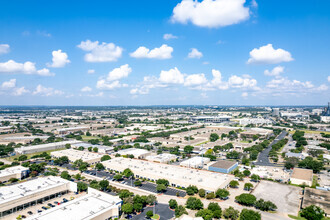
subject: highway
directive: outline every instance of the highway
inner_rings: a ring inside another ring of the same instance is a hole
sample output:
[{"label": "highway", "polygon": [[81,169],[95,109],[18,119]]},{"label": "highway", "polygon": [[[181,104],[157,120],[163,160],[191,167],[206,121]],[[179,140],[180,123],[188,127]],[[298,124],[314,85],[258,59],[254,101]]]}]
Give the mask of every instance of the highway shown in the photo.
[{"label": "highway", "polygon": [[270,162],[268,156],[268,155],[272,148],[272,145],[276,144],[279,140],[281,140],[285,137],[287,133],[286,131],[282,131],[273,141],[268,147],[261,152],[259,153],[258,158],[256,163],[255,161],[255,165],[264,166],[277,166],[279,165]]}]

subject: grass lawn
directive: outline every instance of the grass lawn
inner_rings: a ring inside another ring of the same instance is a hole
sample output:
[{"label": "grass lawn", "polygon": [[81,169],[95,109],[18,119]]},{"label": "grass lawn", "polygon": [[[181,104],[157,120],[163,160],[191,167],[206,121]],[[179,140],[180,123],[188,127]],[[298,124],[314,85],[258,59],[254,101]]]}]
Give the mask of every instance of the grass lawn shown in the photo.
[{"label": "grass lawn", "polygon": [[244,140],[239,141],[242,143],[249,143],[251,142]]},{"label": "grass lawn", "polygon": [[85,141],[92,140],[93,139],[97,139],[102,140],[100,138],[95,136],[91,136],[81,135],[81,136],[84,142]]},{"label": "grass lawn", "polygon": [[307,220],[303,217],[291,215],[289,214],[288,216],[293,219],[298,220]]},{"label": "grass lawn", "polygon": [[[32,156],[40,154],[44,152],[48,153],[56,151],[59,151],[65,149],[65,146],[64,148],[52,150],[39,152],[29,154],[25,154],[29,160]],[[21,155],[16,155],[14,156],[3,158],[9,161],[13,161],[11,162],[15,161],[14,159],[19,157]]]},{"label": "grass lawn", "polygon": [[197,146],[202,145],[208,143],[210,141],[205,141],[203,142],[196,145]]},{"label": "grass lawn", "polygon": [[330,132],[326,131],[320,131],[306,130],[301,130],[304,131],[306,133],[319,134],[321,133],[330,134]]},{"label": "grass lawn", "polygon": [[152,219],[156,219],[157,220],[161,217],[157,214],[155,214],[155,215],[150,218]]}]

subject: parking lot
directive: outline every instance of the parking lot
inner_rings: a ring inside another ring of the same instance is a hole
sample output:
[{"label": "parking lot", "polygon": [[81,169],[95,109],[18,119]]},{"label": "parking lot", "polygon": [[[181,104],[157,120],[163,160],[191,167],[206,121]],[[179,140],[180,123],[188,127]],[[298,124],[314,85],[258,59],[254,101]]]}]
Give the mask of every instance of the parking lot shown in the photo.
[{"label": "parking lot", "polygon": [[64,195],[42,202],[44,203],[39,203],[26,208],[22,210],[11,214],[4,217],[3,220],[9,220],[16,219],[20,214],[23,218],[25,217],[23,216],[28,217],[35,214],[52,208],[51,206],[56,207],[54,206],[61,205],[64,203],[64,200],[69,201],[73,198],[78,198],[86,194],[87,193],[74,194],[76,193],[69,193]]},{"label": "parking lot", "polygon": [[[109,180],[110,181],[114,181],[112,180],[115,174],[110,174],[109,172],[103,171],[99,171],[91,170],[89,171],[85,171],[85,173]],[[178,193],[180,197],[182,197],[186,196],[186,192],[184,190],[180,190],[172,188],[167,188],[167,189],[163,194],[172,196],[176,196],[177,194]],[[157,188],[157,185],[153,183],[147,182],[142,182],[142,186],[136,187],[145,190],[150,192],[157,193],[156,186]],[[119,183],[130,186],[135,187],[134,182],[135,180],[125,178]]]},{"label": "parking lot", "polygon": [[269,181],[261,181],[255,189],[252,194],[256,196],[259,200],[261,198],[267,201],[270,201],[274,203],[277,207],[277,211],[279,212],[286,213],[294,215],[297,215],[298,211],[299,211],[300,201],[302,189],[298,187],[287,185]]},{"label": "parking lot", "polygon": [[174,217],[174,211],[170,210],[168,205],[166,204],[156,204],[156,206],[154,207],[147,207],[138,215],[132,216],[132,218],[130,219],[137,220],[146,220],[146,212],[150,210],[155,212],[154,213],[154,214],[158,214],[160,216],[160,220],[166,220],[170,219]]}]

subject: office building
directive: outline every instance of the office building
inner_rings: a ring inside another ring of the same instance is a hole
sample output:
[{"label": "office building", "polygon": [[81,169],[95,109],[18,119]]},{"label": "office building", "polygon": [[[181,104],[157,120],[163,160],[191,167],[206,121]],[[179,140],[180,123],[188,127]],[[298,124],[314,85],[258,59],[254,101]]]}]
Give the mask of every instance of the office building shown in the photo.
[{"label": "office building", "polygon": [[233,171],[234,169],[238,167],[238,163],[235,161],[223,160],[221,160],[216,162],[212,164],[211,163],[208,167],[208,170],[216,172],[225,173],[229,173]]},{"label": "office building", "polygon": [[312,186],[313,176],[313,170],[310,169],[294,168],[290,178],[291,183],[294,184],[299,185],[303,185]]},{"label": "office building", "polygon": [[95,164],[100,162],[103,155],[98,153],[95,153],[87,151],[83,151],[72,149],[68,149],[64,150],[51,152],[51,156],[54,158],[59,158],[63,156],[67,156],[70,162],[75,162],[75,161],[80,159],[85,162],[89,164]]},{"label": "office building", "polygon": [[128,149],[124,149],[117,152],[118,154],[123,155],[133,155],[134,157],[135,158],[140,159],[144,159],[152,153],[147,150],[135,148],[126,148]]},{"label": "office building", "polygon": [[181,162],[180,165],[181,166],[192,168],[202,168],[210,162],[210,159],[208,157],[204,157],[196,156],[194,157],[193,157]]},{"label": "office building", "polygon": [[15,167],[10,167],[3,170],[0,170],[0,182],[4,183],[13,178],[21,180],[28,176],[29,172],[29,168],[28,168],[21,166],[13,166]]}]

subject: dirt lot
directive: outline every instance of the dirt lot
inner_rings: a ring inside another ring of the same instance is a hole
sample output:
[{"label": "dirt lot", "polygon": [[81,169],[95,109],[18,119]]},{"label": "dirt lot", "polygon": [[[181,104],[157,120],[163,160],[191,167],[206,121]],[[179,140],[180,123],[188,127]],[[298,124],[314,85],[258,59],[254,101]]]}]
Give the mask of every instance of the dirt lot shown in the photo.
[{"label": "dirt lot", "polygon": [[286,213],[294,215],[297,215],[299,208],[302,189],[298,187],[282,184],[269,181],[261,181],[255,189],[252,194],[254,194],[258,199],[262,198],[267,201],[272,201],[278,207],[277,211],[282,213]]}]

